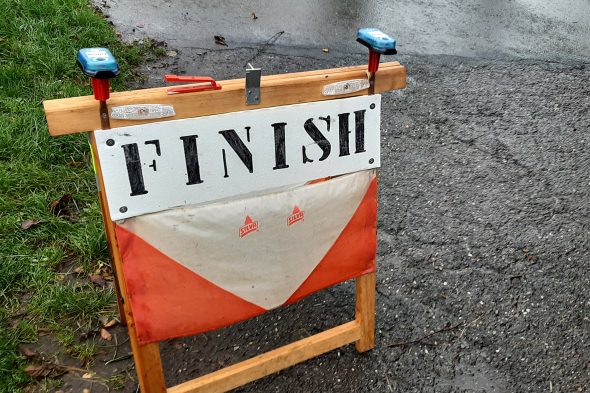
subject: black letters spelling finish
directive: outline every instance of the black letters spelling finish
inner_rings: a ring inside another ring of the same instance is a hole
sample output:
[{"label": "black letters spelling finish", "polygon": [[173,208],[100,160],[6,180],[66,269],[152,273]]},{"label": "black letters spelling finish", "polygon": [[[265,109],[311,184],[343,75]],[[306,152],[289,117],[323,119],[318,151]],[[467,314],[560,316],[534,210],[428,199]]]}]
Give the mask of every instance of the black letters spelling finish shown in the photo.
[{"label": "black letters spelling finish", "polygon": [[286,164],[286,157],[285,134],[285,127],[287,123],[281,122],[283,123],[275,123],[271,125],[274,129],[275,158],[275,162],[276,164],[273,170],[288,168],[290,166]]},{"label": "black letters spelling finish", "polygon": [[[342,113],[338,115],[339,119],[339,149],[340,147],[339,157],[350,155],[349,146],[349,135],[351,132],[349,128],[349,117],[350,113]],[[355,153],[365,152],[364,135],[365,128],[364,127],[365,114],[366,110],[354,111],[355,117]]]},{"label": "black letters spelling finish", "polygon": [[185,159],[186,167],[187,171],[188,181],[185,185],[191,185],[203,183],[203,181],[200,176],[200,170],[198,156],[197,145],[196,140],[198,137],[197,135],[181,136],[180,138],[183,142]]},{"label": "black letters spelling finish", "polygon": [[366,110],[355,111],[355,146],[356,148],[355,153],[365,152],[364,135],[365,128],[364,126],[365,114]]},{"label": "black letters spelling finish", "polygon": [[349,117],[350,113],[342,113],[338,115],[339,121],[339,148],[340,150],[339,155],[340,157],[349,155],[349,136],[350,132],[349,125]]},{"label": "black letters spelling finish", "polygon": [[[253,173],[253,166],[252,153],[240,138],[237,134],[235,130],[231,129],[232,130],[224,130],[219,132],[225,139],[238,156],[250,173]],[[228,177],[226,160],[225,153],[225,149],[222,149],[223,156],[224,166],[226,172],[224,177]]]},{"label": "black letters spelling finish", "polygon": [[[307,133],[322,150],[322,155],[319,159],[319,161],[325,160],[329,155],[331,151],[331,144],[316,126],[313,122],[313,119],[308,119],[304,124],[304,128]],[[306,146],[302,146],[303,163],[312,162],[314,161],[306,155]],[[327,122],[327,131],[331,130],[330,129],[330,120],[329,116],[326,118],[319,118]]]},{"label": "black letters spelling finish", "polygon": [[122,145],[124,152],[131,191],[130,196],[134,196],[147,194],[148,192],[145,188],[143,177],[140,157],[138,147],[136,143],[128,144]]}]

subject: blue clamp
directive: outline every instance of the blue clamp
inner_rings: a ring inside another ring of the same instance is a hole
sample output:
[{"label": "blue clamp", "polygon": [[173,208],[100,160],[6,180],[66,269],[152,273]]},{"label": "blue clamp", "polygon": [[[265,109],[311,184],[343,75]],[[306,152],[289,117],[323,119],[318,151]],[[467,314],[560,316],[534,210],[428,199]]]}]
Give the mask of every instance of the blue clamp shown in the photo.
[{"label": "blue clamp", "polygon": [[92,78],[101,79],[110,79],[116,77],[120,72],[119,66],[115,58],[109,50],[105,48],[83,48],[78,51],[77,56],[77,62],[84,74]]},{"label": "blue clamp", "polygon": [[375,28],[362,28],[357,31],[357,41],[371,50],[380,54],[389,55],[397,54],[396,45],[396,40],[384,33],[380,30]]}]

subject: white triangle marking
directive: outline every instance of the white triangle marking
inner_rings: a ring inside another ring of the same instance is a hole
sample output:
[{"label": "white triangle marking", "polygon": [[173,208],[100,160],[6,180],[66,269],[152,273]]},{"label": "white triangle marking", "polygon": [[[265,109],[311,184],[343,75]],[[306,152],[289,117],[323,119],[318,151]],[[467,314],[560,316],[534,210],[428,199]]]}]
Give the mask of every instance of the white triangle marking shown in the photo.
[{"label": "white triangle marking", "polygon": [[[297,290],[319,263],[337,239],[358,207],[375,175],[374,171],[370,170],[338,177],[330,180],[285,191],[249,198],[196,206],[188,206],[128,219],[119,225],[139,236],[163,253],[199,275],[228,291],[265,309],[275,308],[283,304]],[[243,224],[247,215],[258,222],[258,230],[239,238],[239,229]],[[288,227],[287,220],[295,205],[305,213],[304,220]]]}]

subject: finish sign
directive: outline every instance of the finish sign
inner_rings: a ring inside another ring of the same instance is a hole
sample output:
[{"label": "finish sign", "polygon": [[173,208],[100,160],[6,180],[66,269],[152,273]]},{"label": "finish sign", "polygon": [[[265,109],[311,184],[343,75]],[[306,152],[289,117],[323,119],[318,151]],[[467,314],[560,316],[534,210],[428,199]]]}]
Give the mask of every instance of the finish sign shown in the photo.
[{"label": "finish sign", "polygon": [[116,128],[108,130],[97,130],[95,134],[111,217],[118,220],[186,205],[204,203],[294,185],[321,178],[380,167],[380,94],[342,99],[237,112],[225,114]]}]

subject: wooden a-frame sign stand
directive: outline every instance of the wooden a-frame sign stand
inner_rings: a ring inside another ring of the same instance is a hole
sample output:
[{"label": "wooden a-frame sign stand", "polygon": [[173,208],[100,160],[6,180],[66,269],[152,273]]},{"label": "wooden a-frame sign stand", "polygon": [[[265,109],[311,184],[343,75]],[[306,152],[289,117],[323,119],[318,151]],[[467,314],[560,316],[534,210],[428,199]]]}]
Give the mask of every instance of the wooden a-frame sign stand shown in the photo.
[{"label": "wooden a-frame sign stand", "polygon": [[[375,272],[356,277],[356,316],[354,320],[255,357],[179,385],[167,388],[165,384],[158,342],[140,346],[137,338],[133,315],[129,302],[124,301],[129,297],[123,275],[122,260],[115,236],[114,223],[110,218],[108,201],[104,192],[105,184],[94,132],[90,132],[90,142],[94,158],[102,213],[118,289],[118,302],[121,319],[127,325],[137,373],[142,392],[146,393],[175,392],[218,392],[230,390],[288,367],[353,342],[360,353],[374,348],[375,310]],[[247,106],[245,102],[245,87],[243,79],[218,82],[223,88],[219,90],[173,95],[168,95],[165,87],[117,93],[113,93],[109,101],[110,106],[152,103],[173,105],[177,115],[166,119],[146,120],[124,120],[110,119],[111,126],[117,127],[218,114],[231,112],[365,95],[367,90],[335,96],[322,95],[323,86],[337,82],[358,79],[366,79],[366,65],[262,77],[260,89],[262,99],[259,105]],[[50,134],[56,136],[100,129],[99,104],[90,96],[45,101],[44,106]],[[382,63],[376,75],[374,87],[375,93],[404,88],[406,84],[406,69],[397,62]]]}]

